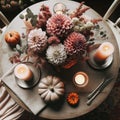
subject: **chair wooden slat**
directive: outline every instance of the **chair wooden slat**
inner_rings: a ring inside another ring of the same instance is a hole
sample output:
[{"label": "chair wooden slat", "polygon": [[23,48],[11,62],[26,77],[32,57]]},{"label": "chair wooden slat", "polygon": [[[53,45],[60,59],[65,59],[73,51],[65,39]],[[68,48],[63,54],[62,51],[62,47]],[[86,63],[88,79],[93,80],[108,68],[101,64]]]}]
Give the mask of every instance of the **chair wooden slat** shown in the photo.
[{"label": "chair wooden slat", "polygon": [[107,20],[115,10],[119,4],[120,2],[120,0],[114,0],[114,1],[105,14],[103,18],[105,20]]}]

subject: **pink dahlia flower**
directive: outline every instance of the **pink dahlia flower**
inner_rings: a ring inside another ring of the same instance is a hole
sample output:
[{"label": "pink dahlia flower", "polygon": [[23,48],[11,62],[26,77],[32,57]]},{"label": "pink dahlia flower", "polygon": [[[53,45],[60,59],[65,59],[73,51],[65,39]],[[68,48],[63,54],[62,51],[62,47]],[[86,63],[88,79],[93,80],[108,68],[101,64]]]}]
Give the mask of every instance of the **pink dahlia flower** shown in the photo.
[{"label": "pink dahlia flower", "polygon": [[64,42],[64,45],[67,52],[67,54],[72,56],[73,55],[79,55],[77,54],[82,55],[85,53],[86,49],[86,40],[85,36],[80,33],[74,32],[72,32],[66,39]]},{"label": "pink dahlia flower", "polygon": [[73,26],[72,21],[71,23],[71,18],[66,15],[62,14],[55,14],[55,15],[48,19],[47,23],[46,27],[47,25],[47,33],[50,35],[54,35],[60,37],[66,36],[70,31]]}]

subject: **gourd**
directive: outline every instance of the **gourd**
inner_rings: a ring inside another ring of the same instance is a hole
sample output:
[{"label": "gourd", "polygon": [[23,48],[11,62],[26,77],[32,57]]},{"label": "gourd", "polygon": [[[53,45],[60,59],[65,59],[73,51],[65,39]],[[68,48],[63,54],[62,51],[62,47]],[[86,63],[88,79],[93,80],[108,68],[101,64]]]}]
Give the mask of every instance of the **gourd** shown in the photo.
[{"label": "gourd", "polygon": [[64,83],[60,80],[61,79],[55,76],[49,75],[46,77],[42,78],[40,83],[39,84],[38,92],[43,100],[46,102],[53,102],[59,99],[64,93]]},{"label": "gourd", "polygon": [[74,106],[78,104],[79,100],[79,96],[78,93],[74,92],[70,92],[72,93],[69,93],[67,97],[67,101],[70,105]]},{"label": "gourd", "polygon": [[6,33],[5,36],[5,40],[10,46],[14,46],[20,42],[20,34],[16,31],[10,31]]}]

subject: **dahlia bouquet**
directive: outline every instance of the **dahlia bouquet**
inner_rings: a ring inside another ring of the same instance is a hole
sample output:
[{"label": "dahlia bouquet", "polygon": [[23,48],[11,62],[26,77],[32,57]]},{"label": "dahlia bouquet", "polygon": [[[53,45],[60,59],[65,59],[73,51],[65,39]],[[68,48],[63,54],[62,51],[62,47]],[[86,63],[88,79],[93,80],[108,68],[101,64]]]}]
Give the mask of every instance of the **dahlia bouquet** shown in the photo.
[{"label": "dahlia bouquet", "polygon": [[25,25],[26,31],[25,35],[27,43],[27,54],[29,57],[33,56],[31,57],[43,58],[51,64],[55,66],[62,66],[68,68],[70,67],[79,60],[84,60],[87,58],[87,54],[89,51],[89,47],[94,44],[94,39],[92,38],[93,34],[93,30],[97,28],[95,27],[98,26],[98,22],[102,20],[100,19],[91,19],[83,14],[90,8],[85,6],[84,7],[83,1],[76,10],[71,13],[69,13],[69,11],[66,7],[64,10],[52,13],[50,11],[48,6],[44,5],[40,6],[40,10],[38,15],[36,15],[28,8],[25,15],[20,15],[20,17],[23,21]]}]

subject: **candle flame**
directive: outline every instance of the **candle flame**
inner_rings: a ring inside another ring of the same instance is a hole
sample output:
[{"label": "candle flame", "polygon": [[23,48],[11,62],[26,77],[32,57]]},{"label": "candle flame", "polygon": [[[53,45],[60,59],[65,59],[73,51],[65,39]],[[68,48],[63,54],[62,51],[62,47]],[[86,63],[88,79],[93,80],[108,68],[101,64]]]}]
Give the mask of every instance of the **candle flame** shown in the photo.
[{"label": "candle flame", "polygon": [[85,79],[84,75],[77,75],[75,78],[76,83],[79,84],[84,84],[85,83]]},{"label": "candle flame", "polygon": [[104,51],[108,51],[109,50],[109,46],[104,46],[103,49]]},{"label": "candle flame", "polygon": [[22,66],[16,71],[20,74],[23,73],[26,71],[26,68]]}]

